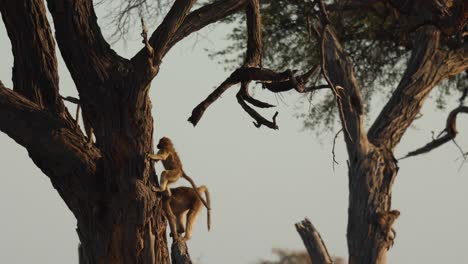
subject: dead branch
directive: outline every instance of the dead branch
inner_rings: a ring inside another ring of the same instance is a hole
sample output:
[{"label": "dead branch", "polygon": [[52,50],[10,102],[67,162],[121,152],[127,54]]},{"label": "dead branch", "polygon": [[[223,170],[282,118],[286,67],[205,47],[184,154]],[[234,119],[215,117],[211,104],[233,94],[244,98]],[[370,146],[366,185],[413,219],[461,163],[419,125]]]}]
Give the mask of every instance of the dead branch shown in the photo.
[{"label": "dead branch", "polygon": [[427,153],[433,150],[450,141],[454,140],[458,132],[456,128],[456,118],[459,113],[468,113],[468,106],[460,106],[453,110],[452,110],[447,119],[446,127],[438,137],[430,142],[424,146],[420,148],[410,152],[405,156],[402,159]]},{"label": "dead branch", "polygon": [[332,259],[329,254],[324,242],[321,237],[317,230],[307,218],[302,221],[295,224],[296,229],[302,239],[312,261],[312,263],[329,264],[333,263]]},{"label": "dead branch", "polygon": [[463,89],[462,94],[459,100],[460,105],[463,105],[468,95],[468,87],[467,87]]},{"label": "dead branch", "polygon": [[251,97],[248,89],[251,81],[256,81],[262,84],[264,88],[274,92],[282,92],[294,89],[301,93],[326,88],[325,86],[311,87],[305,88],[307,81],[318,69],[318,65],[301,75],[295,76],[295,71],[289,70],[282,72],[277,72],[262,67],[262,63],[261,59],[262,51],[261,18],[259,0],[249,0],[246,7],[248,40],[247,45],[246,59],[244,65],[236,70],[202,102],[194,108],[191,115],[188,120],[195,126],[199,121],[208,107],[218,99],[226,90],[235,85],[240,83],[240,89],[236,96],[239,104],[255,121],[254,123],[256,127],[265,126],[274,129],[278,129],[276,122],[277,113],[276,112],[271,121],[265,118],[257,112],[254,108],[250,107],[247,103],[260,108],[269,108],[275,106]]},{"label": "dead branch", "polygon": [[[367,141],[367,137],[363,133],[364,130],[362,117],[363,113],[363,104],[359,88],[355,80],[353,66],[348,56],[344,51],[336,36],[334,29],[330,22],[326,8],[322,0],[314,0],[310,16],[313,21],[309,21],[308,25],[310,34],[314,33],[318,43],[320,43],[320,64],[321,74],[326,81],[327,85],[322,85],[315,88],[324,88],[329,87],[334,95],[338,110],[347,145],[353,145],[363,149],[366,145],[361,141]],[[319,11],[314,10],[317,6]]]},{"label": "dead branch", "polygon": [[141,35],[143,39],[142,42],[145,46],[148,57],[150,59],[149,61],[150,66],[151,64],[151,59],[153,58],[154,54],[154,50],[148,40],[148,31],[144,20],[142,16],[141,17],[141,23],[142,31]]}]

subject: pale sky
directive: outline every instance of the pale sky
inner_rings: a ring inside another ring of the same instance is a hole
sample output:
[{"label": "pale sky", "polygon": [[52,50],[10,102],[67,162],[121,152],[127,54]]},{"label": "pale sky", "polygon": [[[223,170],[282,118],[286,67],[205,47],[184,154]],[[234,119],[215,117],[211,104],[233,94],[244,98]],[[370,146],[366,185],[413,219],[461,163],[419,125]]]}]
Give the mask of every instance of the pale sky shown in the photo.
[{"label": "pale sky", "polygon": [[[192,259],[199,263],[210,264],[223,263],[227,264],[254,263],[260,259],[272,257],[271,248],[304,249],[302,242],[293,225],[307,216],[319,230],[332,255],[347,257],[346,236],[348,185],[345,147],[341,135],[337,144],[337,159],[339,163],[333,172],[331,151],[334,134],[330,133],[318,137],[314,132],[302,130],[302,121],[295,118],[295,114],[307,111],[307,107],[297,109],[299,96],[293,93],[284,94],[284,103],[268,93],[255,93],[256,97],[279,105],[278,131],[254,127],[250,118],[236,102],[235,87],[209,108],[196,128],[186,121],[194,107],[231,73],[223,70],[224,66],[208,58],[205,48],[220,48],[227,43],[224,37],[230,28],[218,25],[202,31],[203,38],[190,37],[172,49],[163,62],[160,73],[153,82],[150,95],[153,102],[156,141],[164,135],[172,138],[187,171],[199,185],[208,185],[212,200],[212,231],[206,232],[206,211],[202,212],[197,222],[192,239],[188,243]],[[468,164],[461,168],[460,154],[454,144],[448,144],[429,154],[399,162],[400,170],[393,189],[393,208],[402,212],[395,225],[397,236],[394,247],[389,251],[389,263],[468,263],[467,225],[468,221]],[[76,221],[48,179],[30,160],[26,150],[0,132],[0,163],[2,167],[2,183],[0,187],[0,263],[46,263],[51,264],[78,263]],[[431,140],[431,130],[438,132],[445,126],[446,113],[432,110],[435,104],[429,100],[423,110],[424,116],[418,120],[399,145],[395,156],[399,157]],[[13,63],[9,39],[1,22],[0,31],[0,80],[11,88],[11,70]],[[58,53],[62,96],[76,95],[76,90],[62,59]],[[136,38],[123,45],[119,43],[114,47],[119,54],[129,58],[142,47],[141,40]],[[468,151],[468,124],[466,115],[460,117],[458,142]],[[377,115],[386,98],[376,98],[371,120]],[[456,105],[455,97],[448,109]],[[272,116],[275,109],[266,114]]]}]

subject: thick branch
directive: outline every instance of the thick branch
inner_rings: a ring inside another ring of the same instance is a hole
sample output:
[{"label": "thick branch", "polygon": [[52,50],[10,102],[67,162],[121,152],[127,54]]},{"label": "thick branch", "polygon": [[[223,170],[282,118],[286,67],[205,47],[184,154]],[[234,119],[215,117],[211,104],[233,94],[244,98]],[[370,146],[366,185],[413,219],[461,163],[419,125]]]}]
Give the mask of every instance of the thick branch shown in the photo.
[{"label": "thick branch", "polygon": [[403,135],[419,113],[427,96],[434,87],[443,80],[449,77],[457,74],[468,68],[468,48],[466,45],[462,49],[448,52],[439,49],[439,43],[440,33],[434,26],[425,26],[419,33],[415,41],[415,47],[403,77],[394,93],[368,132],[368,137],[374,144],[386,146],[390,151],[398,144]]},{"label": "thick branch", "polygon": [[458,132],[456,128],[456,118],[459,113],[468,113],[468,106],[461,106],[453,110],[452,110],[447,119],[446,127],[443,132],[444,134],[437,138],[433,140],[424,146],[418,149],[408,153],[404,158],[408,158],[409,157],[427,153],[431,151],[452,140],[454,140]]},{"label": "thick branch", "polygon": [[41,107],[50,109],[55,112],[64,112],[64,107],[63,102],[59,98],[59,82],[55,49],[55,45],[50,26],[47,20],[45,7],[43,0],[23,1],[12,1],[0,0],[0,9],[5,26],[12,45],[12,50],[14,59],[13,76],[13,82],[14,90],[27,98]]},{"label": "thick branch", "polygon": [[[96,15],[94,9],[92,0],[75,0],[71,1],[55,0],[47,0],[48,6],[53,18],[56,31],[56,39],[62,55],[74,81],[78,88],[81,96],[83,92],[91,92],[101,87],[110,77],[115,71],[125,72],[126,66],[126,60],[116,54],[105,40],[98,25]],[[87,97],[93,97],[92,95]]]},{"label": "thick branch", "polygon": [[198,31],[207,26],[244,9],[246,4],[247,4],[248,0],[218,0],[211,4],[206,5],[190,13],[186,18],[183,23],[173,35],[164,52],[165,55],[170,49],[172,47],[181,40],[191,34]]},{"label": "thick branch", "polygon": [[325,26],[322,37],[322,71],[334,93],[340,113],[341,122],[343,127],[349,154],[353,157],[355,152],[364,153],[367,149],[367,138],[365,134],[365,129],[363,123],[363,104],[359,88],[355,76],[352,63],[341,46],[331,26]]},{"label": "thick branch", "polygon": [[187,120],[195,126],[199,121],[203,115],[206,109],[213,103],[228,89],[234,85],[243,82],[247,83],[251,81],[274,82],[279,82],[287,79],[293,74],[289,70],[284,72],[278,73],[268,69],[262,68],[241,67],[233,72],[221,85],[217,88],[203,101],[199,105],[195,107],[190,118]]},{"label": "thick branch", "polygon": [[[146,40],[145,47],[141,50],[130,60],[133,65],[133,69],[132,78],[137,80],[141,83],[140,87],[144,88],[148,85],[158,72],[161,60],[165,54],[165,51],[171,39],[182,24],[189,13],[196,0],[176,0],[162,22],[153,33],[149,40]],[[144,33],[145,34],[145,29],[143,29]]]},{"label": "thick branch", "polygon": [[312,263],[327,264],[331,264],[333,263],[332,259],[329,254],[324,242],[321,237],[317,230],[310,221],[306,217],[306,219],[300,222],[295,224],[296,229],[302,239],[312,261]]},{"label": "thick branch", "polygon": [[196,0],[176,0],[172,7],[166,16],[163,21],[152,35],[149,41],[150,45],[153,46],[155,53],[154,59],[156,63],[160,61],[164,55],[164,51],[172,38],[176,32],[182,24],[189,13],[192,7]]},{"label": "thick branch", "polygon": [[246,67],[261,67],[262,63],[262,39],[261,24],[260,5],[259,0],[249,0],[246,10],[247,30],[248,37],[247,40],[247,50],[246,57],[244,65]]},{"label": "thick branch", "polygon": [[98,161],[101,153],[93,146],[87,146],[85,137],[75,129],[74,123],[55,114],[41,108],[12,90],[5,88],[0,81],[0,130],[27,149],[30,156],[34,162],[51,180],[53,184],[73,212],[77,212],[80,208],[79,203],[87,203],[96,198],[89,196],[89,188],[93,188]]}]

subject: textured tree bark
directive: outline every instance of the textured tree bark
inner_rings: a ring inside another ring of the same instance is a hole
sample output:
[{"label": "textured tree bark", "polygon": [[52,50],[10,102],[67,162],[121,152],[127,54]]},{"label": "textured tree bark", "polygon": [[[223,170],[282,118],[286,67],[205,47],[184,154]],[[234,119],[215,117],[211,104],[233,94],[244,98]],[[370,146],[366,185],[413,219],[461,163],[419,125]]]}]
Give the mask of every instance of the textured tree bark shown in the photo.
[{"label": "textured tree bark", "polygon": [[300,222],[295,224],[296,229],[301,237],[311,259],[312,263],[319,264],[331,264],[333,263],[332,259],[329,254],[324,242],[321,237],[318,231],[307,218]]},{"label": "textured tree bark", "polygon": [[[166,221],[164,217],[161,200],[150,188],[158,183],[153,166],[146,158],[146,153],[153,153],[153,121],[148,93],[151,81],[157,74],[162,58],[178,41],[209,24],[240,10],[247,1],[220,0],[191,12],[194,1],[177,0],[164,20],[140,52],[130,60],[123,58],[113,51],[102,35],[95,14],[92,0],[46,0],[55,25],[55,39],[78,91],[83,118],[93,128],[96,141],[90,144],[66,109],[59,93],[59,87],[55,43],[47,17],[43,0],[20,1],[0,0],[0,11],[12,44],[14,57],[13,90],[6,88],[0,81],[0,130],[26,148],[32,160],[50,179],[54,187],[77,219],[77,232],[80,240],[79,253],[79,264],[122,263],[162,264],[170,263],[166,237]],[[176,263],[191,263],[185,243],[176,243],[175,249],[184,260],[175,257]]]},{"label": "textured tree bark", "polygon": [[382,264],[386,263],[386,254],[393,242],[391,225],[393,222],[387,224],[383,219],[387,214],[391,214],[391,196],[392,186],[398,170],[395,160],[390,152],[372,146],[366,155],[350,162],[349,171],[349,200],[347,238],[348,239],[349,261],[350,264],[365,263],[377,263]]},{"label": "textured tree bark", "polygon": [[180,238],[178,239],[173,241],[173,243],[171,247],[171,252],[172,264],[192,264],[192,263],[188,250],[186,243],[183,239],[184,238]]},{"label": "textured tree bark", "polygon": [[323,32],[323,42],[322,46],[323,58],[323,70],[335,90],[337,103],[339,107],[340,115],[349,157],[349,198],[347,238],[350,264],[386,264],[386,253],[393,241],[390,235],[391,231],[391,225],[382,224],[382,219],[391,212],[391,189],[397,170],[396,162],[391,152],[385,149],[376,147],[368,141],[363,122],[363,105],[351,62],[343,50],[331,28],[326,27]]}]

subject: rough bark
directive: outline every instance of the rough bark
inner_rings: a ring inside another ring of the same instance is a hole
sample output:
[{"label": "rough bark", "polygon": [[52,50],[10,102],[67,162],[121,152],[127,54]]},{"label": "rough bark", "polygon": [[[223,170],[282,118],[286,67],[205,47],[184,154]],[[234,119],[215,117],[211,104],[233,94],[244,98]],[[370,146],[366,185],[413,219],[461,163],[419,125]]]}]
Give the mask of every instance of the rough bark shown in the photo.
[{"label": "rough bark", "polygon": [[375,146],[368,141],[363,124],[363,105],[351,62],[342,48],[331,27],[325,25],[322,37],[322,70],[334,92],[339,110],[349,157],[349,199],[347,236],[350,264],[365,264],[386,263],[386,254],[393,242],[391,235],[391,225],[385,225],[381,219],[391,213],[391,188],[398,169],[395,159],[390,151]]},{"label": "rough bark", "polygon": [[[178,0],[143,49],[131,60],[124,59],[112,50],[102,35],[95,14],[92,0],[48,0],[47,4],[55,25],[55,39],[78,91],[83,119],[93,128],[96,140],[91,145],[68,113],[60,96],[54,39],[46,15],[43,0],[21,1],[0,0],[0,11],[12,44],[14,57],[13,90],[0,85],[0,129],[27,149],[30,156],[35,163],[49,178],[77,220],[77,231],[80,241],[79,254],[81,263],[149,263],[170,263],[165,232],[166,224],[160,199],[150,188],[158,183],[153,166],[146,158],[146,153],[153,153],[153,121],[148,93],[150,81],[155,77],[161,60],[171,47],[186,36],[238,10],[243,5],[243,1],[218,1],[190,13],[194,1]],[[216,14],[213,18],[204,15]]]},{"label": "rough bark", "polygon": [[411,57],[404,75],[397,88],[388,102],[382,110],[380,114],[369,130],[368,135],[370,141],[377,145],[384,146],[392,151],[399,142],[403,135],[419,113],[423,105],[425,100],[434,87],[442,81],[463,71],[468,68],[468,44],[457,50],[447,51],[439,48],[440,40],[440,31],[433,26],[427,26],[421,29],[415,41],[419,45],[415,45]]},{"label": "rough bark", "polygon": [[59,82],[55,52],[55,45],[51,30],[46,17],[46,12],[44,4],[42,0],[34,1],[10,1],[2,0],[0,3],[0,11],[10,39],[14,56],[13,79],[14,90],[43,108],[48,108],[52,111],[59,113],[64,112],[64,107],[63,102],[59,99],[58,88]]},{"label": "rough bark", "polygon": [[313,264],[331,264],[333,263],[332,259],[329,254],[324,242],[321,237],[318,231],[308,219],[307,219],[295,224],[296,229],[301,237],[311,259]]},{"label": "rough bark", "polygon": [[186,243],[183,238],[179,238],[179,239],[174,240],[172,245],[171,248],[171,252],[172,264],[190,264],[192,263],[188,250]]},{"label": "rough bark", "polygon": [[398,210],[392,210],[391,205],[392,186],[398,171],[397,163],[392,152],[409,126],[414,120],[421,108],[424,101],[432,88],[443,80],[466,69],[468,65],[466,54],[466,46],[454,51],[444,51],[438,48],[439,42],[439,34],[437,29],[431,25],[422,29],[415,40],[416,44],[406,71],[398,87],[366,136],[363,124],[362,111],[363,107],[351,62],[341,47],[331,27],[323,23],[322,49],[323,55],[323,73],[330,83],[334,92],[339,110],[349,157],[349,199],[347,236],[350,264],[381,263],[386,263],[386,253],[392,245],[396,233],[391,226],[400,214]]}]

